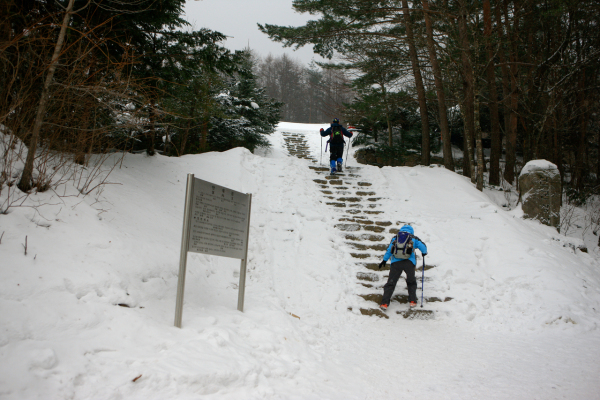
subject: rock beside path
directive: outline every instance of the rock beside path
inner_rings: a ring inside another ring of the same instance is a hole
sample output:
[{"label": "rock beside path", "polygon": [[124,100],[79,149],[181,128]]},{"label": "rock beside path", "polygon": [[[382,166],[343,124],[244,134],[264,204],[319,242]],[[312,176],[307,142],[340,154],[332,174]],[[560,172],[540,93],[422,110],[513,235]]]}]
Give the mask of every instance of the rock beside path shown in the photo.
[{"label": "rock beside path", "polygon": [[560,209],[562,188],[561,187],[561,178],[560,173],[556,165],[545,160],[531,160],[523,168],[519,176],[520,198],[525,218],[535,219],[546,225],[558,228],[560,223]]}]

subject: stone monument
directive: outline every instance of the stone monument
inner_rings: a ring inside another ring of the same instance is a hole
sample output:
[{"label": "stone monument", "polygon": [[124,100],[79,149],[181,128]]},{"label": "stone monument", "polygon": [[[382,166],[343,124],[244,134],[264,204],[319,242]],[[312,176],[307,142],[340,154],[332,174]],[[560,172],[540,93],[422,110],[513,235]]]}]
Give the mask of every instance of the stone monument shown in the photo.
[{"label": "stone monument", "polygon": [[519,176],[520,198],[525,218],[535,219],[544,224],[558,228],[560,223],[560,210],[562,190],[560,173],[556,165],[546,160],[531,160],[523,168]]}]

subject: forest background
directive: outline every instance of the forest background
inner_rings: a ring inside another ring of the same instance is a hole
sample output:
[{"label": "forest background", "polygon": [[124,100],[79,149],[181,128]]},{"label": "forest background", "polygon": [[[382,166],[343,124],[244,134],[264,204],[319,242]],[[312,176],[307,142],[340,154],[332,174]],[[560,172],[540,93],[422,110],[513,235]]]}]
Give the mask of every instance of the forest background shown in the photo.
[{"label": "forest background", "polygon": [[[187,22],[182,19],[184,0],[56,0],[2,0],[0,7],[0,126],[4,132],[0,189],[17,186],[22,193],[47,190],[74,165],[101,164],[99,155],[114,151],[157,152],[173,156],[244,146],[251,150],[269,144],[265,138],[279,121],[322,123],[337,117],[361,130],[360,141],[390,158],[401,160],[409,153],[418,154],[420,163],[427,166],[439,150],[444,166],[470,177],[478,187],[514,185],[521,167],[530,159],[546,159],[559,166],[567,201],[583,204],[598,193],[600,170],[597,151],[600,140],[598,81],[600,53],[599,33],[600,1],[591,0],[447,1],[295,0],[294,10],[317,17],[301,27],[258,25],[270,38],[287,46],[312,45],[315,52],[333,62],[304,64],[286,55],[263,57],[249,50],[232,52],[221,46],[225,34],[204,29],[186,30]],[[21,153],[5,151],[21,141],[28,146]],[[20,153],[24,165],[8,157]]]}]

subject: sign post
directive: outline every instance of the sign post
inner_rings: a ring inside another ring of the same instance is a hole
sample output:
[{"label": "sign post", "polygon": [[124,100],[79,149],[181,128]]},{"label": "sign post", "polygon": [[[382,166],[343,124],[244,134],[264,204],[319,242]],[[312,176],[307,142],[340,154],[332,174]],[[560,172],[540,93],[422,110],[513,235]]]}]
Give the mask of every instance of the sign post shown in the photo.
[{"label": "sign post", "polygon": [[175,326],[181,328],[187,259],[187,253],[192,252],[241,259],[238,301],[238,310],[243,312],[249,235],[251,204],[252,195],[238,192],[200,179],[194,178],[194,174],[188,174],[186,193],[178,283],[175,317]]}]

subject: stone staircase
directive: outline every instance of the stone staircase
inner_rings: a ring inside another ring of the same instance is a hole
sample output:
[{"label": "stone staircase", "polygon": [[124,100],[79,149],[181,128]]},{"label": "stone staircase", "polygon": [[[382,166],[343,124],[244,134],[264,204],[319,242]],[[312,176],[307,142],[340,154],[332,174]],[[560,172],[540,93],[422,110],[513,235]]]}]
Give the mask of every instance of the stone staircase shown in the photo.
[{"label": "stone staircase", "polygon": [[[394,234],[398,233],[399,228],[411,221],[388,221],[379,202],[384,196],[376,192],[371,183],[361,180],[360,167],[346,167],[342,173],[331,176],[328,167],[312,165],[308,167],[313,170],[317,176],[313,181],[320,187],[324,200],[338,215],[336,227],[345,238],[351,255],[360,269],[356,276],[359,296],[365,300],[365,305],[360,308],[362,315],[373,315],[384,318],[389,318],[388,314],[378,308],[382,298],[383,288],[388,279],[389,263],[379,271],[378,266]],[[409,310],[405,284],[400,278],[395,291],[392,301],[405,305],[404,310],[396,313],[408,319],[431,319],[434,315],[434,311],[417,308]],[[316,161],[311,155],[303,135],[298,133],[283,133],[289,155]],[[452,298],[426,297],[425,303],[448,301]],[[418,282],[421,284],[422,263],[417,269]],[[425,281],[431,288],[431,278],[426,277]],[[431,265],[425,265],[425,271],[436,267]],[[422,262],[419,257],[416,263]]]}]

